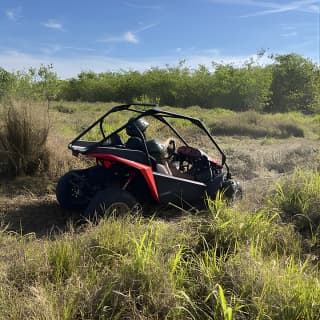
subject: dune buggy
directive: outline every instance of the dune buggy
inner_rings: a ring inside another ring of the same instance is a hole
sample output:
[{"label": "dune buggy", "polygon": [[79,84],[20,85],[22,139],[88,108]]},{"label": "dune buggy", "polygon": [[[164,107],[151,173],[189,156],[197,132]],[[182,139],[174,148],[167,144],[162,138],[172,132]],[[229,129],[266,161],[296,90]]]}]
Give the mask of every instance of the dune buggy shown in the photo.
[{"label": "dune buggy", "polygon": [[[75,156],[80,155],[96,159],[96,163],[88,168],[84,169],[72,170],[60,178],[57,185],[56,194],[59,204],[66,209],[78,210],[87,216],[94,213],[103,214],[114,212],[120,213],[139,210],[156,206],[166,206],[170,204],[184,208],[204,208],[207,197],[214,199],[219,190],[227,199],[241,198],[242,192],[240,184],[231,178],[225,155],[205,126],[199,119],[163,110],[152,104],[126,104],[113,107],[77,136],[68,146]],[[218,161],[207,154],[215,151]],[[199,146],[205,146],[207,152],[203,151]],[[147,138],[150,133],[153,139]]]}]

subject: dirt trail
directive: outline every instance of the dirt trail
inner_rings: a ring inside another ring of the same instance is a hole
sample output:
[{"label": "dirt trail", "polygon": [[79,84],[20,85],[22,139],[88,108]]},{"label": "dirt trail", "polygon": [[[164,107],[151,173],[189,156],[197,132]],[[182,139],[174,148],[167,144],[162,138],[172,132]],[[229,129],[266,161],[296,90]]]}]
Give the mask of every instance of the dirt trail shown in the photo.
[{"label": "dirt trail", "polygon": [[48,236],[60,233],[67,229],[69,222],[75,218],[75,213],[69,212],[60,208],[53,195],[42,196],[34,198],[21,195],[22,196],[17,196],[11,199],[7,198],[0,198],[0,204],[1,220],[8,230],[16,232],[20,234],[34,233],[38,236]]},{"label": "dirt trail", "polygon": [[0,181],[0,223],[9,230],[21,234],[34,233],[38,236],[47,236],[62,232],[67,228],[70,221],[76,217],[75,213],[62,209],[57,203],[54,192],[56,182],[49,179],[38,177],[22,177],[11,181]]},{"label": "dirt trail", "polygon": [[[223,148],[228,156],[228,162],[234,176],[243,183],[245,194],[244,202],[249,209],[254,209],[262,204],[268,191],[274,187],[275,181],[284,176],[292,173],[297,166],[312,169],[320,169],[320,141],[294,138],[283,140],[268,141],[248,139],[236,139],[227,137],[222,140]],[[0,182],[0,220],[4,225],[8,225],[8,229],[23,234],[32,232],[40,236],[52,235],[58,232],[62,232],[68,228],[68,222],[77,220],[77,214],[61,209],[57,204],[54,193],[55,182],[45,180],[41,178],[30,178],[7,184]]]}]

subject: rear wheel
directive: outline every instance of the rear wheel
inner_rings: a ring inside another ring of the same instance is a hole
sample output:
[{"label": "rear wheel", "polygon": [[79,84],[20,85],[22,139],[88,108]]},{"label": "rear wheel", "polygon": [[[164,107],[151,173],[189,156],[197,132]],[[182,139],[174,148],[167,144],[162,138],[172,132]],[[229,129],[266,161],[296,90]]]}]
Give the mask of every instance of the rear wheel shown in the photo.
[{"label": "rear wheel", "polygon": [[107,216],[114,215],[119,216],[124,215],[128,213],[137,213],[141,211],[141,207],[133,195],[126,191],[119,188],[111,187],[97,193],[92,199],[89,204],[85,212],[86,216],[91,216],[95,215],[102,216]]},{"label": "rear wheel", "polygon": [[84,186],[86,179],[85,170],[72,170],[60,178],[57,185],[56,190],[56,194],[57,200],[61,206],[66,209],[75,210],[84,210],[88,204],[88,200],[84,193]]}]

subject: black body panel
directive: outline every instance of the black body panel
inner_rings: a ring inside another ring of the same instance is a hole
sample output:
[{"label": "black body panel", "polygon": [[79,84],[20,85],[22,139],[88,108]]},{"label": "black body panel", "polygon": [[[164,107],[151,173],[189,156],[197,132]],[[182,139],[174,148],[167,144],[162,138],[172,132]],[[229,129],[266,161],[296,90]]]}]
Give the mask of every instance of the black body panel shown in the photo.
[{"label": "black body panel", "polygon": [[97,154],[106,155],[112,155],[136,162],[147,165],[149,165],[149,161],[144,151],[138,150],[129,149],[122,146],[105,146],[101,145],[95,146],[97,144],[94,142],[78,141],[69,147],[72,151],[76,153],[80,153],[88,155],[93,154]]},{"label": "black body panel", "polygon": [[101,146],[91,149],[88,155],[92,154],[96,154],[107,155],[105,154],[117,156],[122,158],[136,162],[138,162],[142,164],[149,165],[149,163],[146,155],[143,151],[137,150],[114,147],[104,147]]},{"label": "black body panel", "polygon": [[[190,204],[193,206],[198,206],[204,203],[205,194],[207,189],[207,185],[203,183],[176,177],[159,173],[154,172],[154,176],[158,190],[159,198],[161,203],[168,203],[170,202],[182,207],[184,203],[185,204]],[[187,202],[183,200],[187,198]]]}]

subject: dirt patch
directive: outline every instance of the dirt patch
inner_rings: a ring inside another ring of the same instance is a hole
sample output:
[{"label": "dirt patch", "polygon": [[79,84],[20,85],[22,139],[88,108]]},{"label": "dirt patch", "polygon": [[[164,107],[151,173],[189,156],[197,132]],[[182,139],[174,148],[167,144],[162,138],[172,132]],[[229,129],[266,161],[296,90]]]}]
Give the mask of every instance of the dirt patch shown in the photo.
[{"label": "dirt patch", "polygon": [[1,221],[8,231],[13,231],[22,234],[34,233],[38,236],[52,236],[58,233],[60,233],[68,229],[71,222],[73,223],[80,219],[79,214],[62,209],[55,200],[55,196],[51,195],[37,198],[27,197],[24,194],[10,199],[6,198],[0,198],[0,205]]}]

